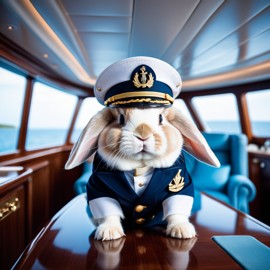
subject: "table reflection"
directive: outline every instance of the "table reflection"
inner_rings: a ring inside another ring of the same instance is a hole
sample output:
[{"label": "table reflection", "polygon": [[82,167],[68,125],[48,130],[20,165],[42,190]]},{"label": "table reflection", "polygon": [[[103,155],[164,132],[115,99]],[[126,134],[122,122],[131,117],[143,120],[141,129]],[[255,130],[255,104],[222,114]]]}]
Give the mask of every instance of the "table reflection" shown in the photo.
[{"label": "table reflection", "polygon": [[124,237],[115,240],[107,241],[94,240],[92,234],[89,239],[91,248],[89,250],[87,264],[87,268],[93,267],[96,269],[111,270],[127,266],[131,268],[135,266],[139,269],[142,267],[154,267],[153,262],[154,260],[156,262],[155,267],[159,267],[161,269],[167,268],[172,269],[187,269],[190,262],[190,257],[194,258],[192,264],[194,265],[195,256],[190,256],[191,251],[197,240],[197,238],[187,239],[186,240],[167,237],[154,232],[138,230],[128,232],[130,237]]}]

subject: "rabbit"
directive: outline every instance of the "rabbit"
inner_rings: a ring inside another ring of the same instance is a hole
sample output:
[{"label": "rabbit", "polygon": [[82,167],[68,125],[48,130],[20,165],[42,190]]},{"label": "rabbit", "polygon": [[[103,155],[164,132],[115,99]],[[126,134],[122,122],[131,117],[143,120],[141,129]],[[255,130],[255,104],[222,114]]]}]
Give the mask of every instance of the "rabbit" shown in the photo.
[{"label": "rabbit", "polygon": [[[72,169],[87,160],[94,163],[93,174],[90,179],[87,186],[89,205],[95,221],[98,226],[95,233],[95,238],[99,240],[111,240],[121,238],[125,235],[122,223],[133,224],[130,219],[144,212],[149,212],[148,216],[136,220],[136,224],[145,223],[166,226],[166,235],[176,238],[192,238],[196,236],[195,228],[189,221],[193,200],[193,189],[192,182],[185,167],[182,151],[185,150],[199,160],[212,166],[219,167],[220,163],[195,125],[179,110],[172,106],[170,107],[116,108],[107,107],[96,113],[90,120],[84,129],[79,139],[73,148],[65,167],[67,169]],[[149,179],[139,195],[134,193],[134,185],[131,191],[132,181],[127,183],[128,173],[142,170],[142,177]],[[149,205],[139,205],[137,211],[132,214],[132,208],[128,206],[126,211],[121,210],[134,199],[134,206],[141,200],[149,201]],[[178,172],[178,185],[174,180],[176,176],[175,172]],[[156,218],[151,219],[149,215],[156,214]],[[181,162],[180,169],[173,171]],[[151,206],[151,195],[155,202]],[[154,176],[156,183],[152,184]],[[101,172],[96,172],[102,167]],[[112,174],[117,175],[113,179]],[[94,178],[98,176],[98,182]],[[175,192],[177,188],[182,190]],[[168,194],[162,197],[167,192]]]}]

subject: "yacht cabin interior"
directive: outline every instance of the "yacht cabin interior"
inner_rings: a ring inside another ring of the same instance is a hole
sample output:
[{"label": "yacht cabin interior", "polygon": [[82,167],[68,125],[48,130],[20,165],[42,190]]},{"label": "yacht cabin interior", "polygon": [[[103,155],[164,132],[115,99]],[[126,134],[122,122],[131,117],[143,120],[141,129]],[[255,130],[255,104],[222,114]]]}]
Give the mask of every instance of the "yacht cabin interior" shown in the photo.
[{"label": "yacht cabin interior", "polygon": [[[270,0],[264,0],[97,0],[57,0],[53,1],[27,0],[0,0],[0,252],[0,269],[124,269],[238,269],[258,263],[259,259],[250,262],[246,256],[243,263],[235,258],[236,250],[230,258],[211,238],[221,236],[233,237],[247,235],[253,249],[265,251],[261,261],[269,264],[270,229],[270,22]],[[86,184],[92,172],[92,164],[87,162],[71,170],[64,169],[72,148],[89,119],[104,107],[96,101],[93,91],[96,80],[101,72],[116,61],[135,56],[146,56],[160,59],[168,63],[178,71],[183,81],[182,90],[173,105],[183,112],[199,129],[220,161],[221,167],[216,170],[199,162],[187,155],[187,166],[199,198],[191,219],[199,235],[195,238],[186,240],[167,237],[159,230],[128,230],[125,237],[111,241],[94,240],[93,233],[96,229],[89,219],[85,195]],[[234,238],[241,243],[246,239]],[[265,262],[266,253],[269,259]]]}]

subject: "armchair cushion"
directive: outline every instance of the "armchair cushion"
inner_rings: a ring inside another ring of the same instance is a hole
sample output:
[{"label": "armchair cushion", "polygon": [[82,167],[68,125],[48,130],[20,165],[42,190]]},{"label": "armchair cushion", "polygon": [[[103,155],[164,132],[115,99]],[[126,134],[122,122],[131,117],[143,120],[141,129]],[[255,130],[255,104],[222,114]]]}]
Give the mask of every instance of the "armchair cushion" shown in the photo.
[{"label": "armchair cushion", "polygon": [[229,177],[230,176],[231,166],[227,164],[225,165],[221,165],[221,167],[217,168],[212,167],[199,162],[198,161],[192,173],[193,182],[195,187],[196,188],[203,191],[208,190],[213,190],[220,191],[224,190]]}]

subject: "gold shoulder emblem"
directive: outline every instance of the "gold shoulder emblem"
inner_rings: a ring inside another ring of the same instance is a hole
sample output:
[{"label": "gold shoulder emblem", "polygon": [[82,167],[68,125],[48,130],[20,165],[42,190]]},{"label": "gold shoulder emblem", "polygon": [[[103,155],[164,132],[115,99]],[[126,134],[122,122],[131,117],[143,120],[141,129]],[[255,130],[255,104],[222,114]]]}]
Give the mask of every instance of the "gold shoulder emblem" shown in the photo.
[{"label": "gold shoulder emblem", "polygon": [[148,73],[145,68],[145,66],[143,66],[140,68],[141,72],[140,73],[136,72],[133,79],[133,83],[136,88],[146,88],[146,87],[150,88],[152,87],[154,82],[154,78],[152,74],[153,73]]},{"label": "gold shoulder emblem", "polygon": [[173,192],[177,192],[181,190],[182,189],[183,189],[185,183],[184,182],[184,177],[181,177],[180,172],[181,174],[181,170],[180,168],[178,172],[170,183],[168,187],[169,191]]}]

